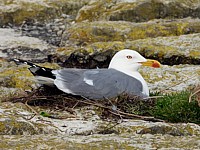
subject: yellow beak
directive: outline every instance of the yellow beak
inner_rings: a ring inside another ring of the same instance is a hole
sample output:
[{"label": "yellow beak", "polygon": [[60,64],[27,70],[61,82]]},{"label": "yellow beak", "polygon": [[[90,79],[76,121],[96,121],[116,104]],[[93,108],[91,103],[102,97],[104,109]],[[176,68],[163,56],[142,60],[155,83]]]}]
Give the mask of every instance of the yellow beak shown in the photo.
[{"label": "yellow beak", "polygon": [[147,61],[146,62],[142,62],[140,63],[144,66],[148,66],[156,68],[160,68],[161,66],[160,62],[159,62],[156,60],[151,59],[147,59]]}]

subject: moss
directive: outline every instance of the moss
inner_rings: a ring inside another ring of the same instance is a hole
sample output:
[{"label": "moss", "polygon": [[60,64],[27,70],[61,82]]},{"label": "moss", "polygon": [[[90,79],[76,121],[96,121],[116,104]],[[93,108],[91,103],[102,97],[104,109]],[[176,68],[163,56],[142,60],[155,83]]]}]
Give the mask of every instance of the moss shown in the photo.
[{"label": "moss", "polygon": [[200,59],[200,51],[198,50],[191,50],[189,53],[189,54],[192,58],[196,58]]},{"label": "moss", "polygon": [[51,63],[45,62],[47,63],[42,63],[36,64],[42,67],[44,67],[54,69],[60,69],[60,66],[56,63]]},{"label": "moss", "polygon": [[[155,100],[149,100],[145,101],[137,100],[131,101],[133,102],[122,101],[118,107],[118,109],[123,110],[126,112],[135,114],[140,115],[154,116],[156,118],[162,119],[171,122],[175,123],[179,122],[184,123],[182,122],[188,123],[188,122],[192,123],[196,123],[199,124],[200,122],[200,108],[198,105],[197,101],[193,100],[193,101],[189,103],[189,99],[190,93],[189,91],[181,91],[183,92],[169,93],[171,94],[162,95],[158,93],[155,94],[163,97],[158,98],[154,101]],[[190,133],[189,129],[187,133]]]},{"label": "moss", "polygon": [[77,49],[73,47],[75,46],[68,46],[66,47],[60,47],[56,50],[57,52],[57,54],[62,54],[60,55],[68,56],[73,53],[73,52]]},{"label": "moss", "polygon": [[77,22],[81,22],[86,20],[91,21],[103,20],[112,21],[117,21],[121,20],[135,22],[142,22],[147,21],[152,19],[169,18],[181,18],[190,17],[188,16],[195,17],[193,18],[199,17],[199,9],[196,9],[198,5],[199,1],[198,0],[194,1],[183,0],[167,1],[168,2],[157,0],[145,1],[145,0],[126,2],[128,1],[116,1],[111,1],[107,0],[106,2],[102,0],[98,1],[93,1],[93,3],[89,3],[87,6],[82,8],[79,12],[77,18]]},{"label": "moss", "polygon": [[161,119],[167,120],[170,122],[190,122],[199,124],[200,122],[200,108],[197,103],[196,101],[192,101],[190,104],[189,101],[190,92],[180,92],[182,93],[178,93],[170,94],[166,95],[161,98],[158,98],[155,106],[151,111],[151,115]]},{"label": "moss", "polygon": [[81,7],[87,3],[87,0],[86,0],[75,2],[73,0],[69,1],[61,0],[55,1],[44,1],[37,3],[39,2],[23,1],[12,1],[3,0],[3,5],[5,9],[0,10],[0,18],[2,22],[0,24],[2,26],[6,24],[11,23],[15,25],[19,25],[23,23],[24,21],[29,20],[36,20],[42,22],[59,17],[63,14],[67,14],[76,15],[78,11]]},{"label": "moss", "polygon": [[[45,17],[47,12],[44,11],[45,8],[46,7],[39,4],[33,3],[23,3],[19,5],[22,5],[20,6],[14,11],[10,11],[10,12],[8,11],[3,13],[3,15],[5,19],[3,22],[5,24],[9,23],[13,23],[18,25],[22,23],[24,23],[22,22],[28,19],[32,19],[37,18],[39,21],[41,18],[41,16],[44,20],[44,15]],[[11,5],[10,7],[12,7]]]},{"label": "moss", "polygon": [[116,42],[97,42],[87,46],[86,48],[87,52],[88,50],[92,51],[91,50],[95,51],[102,52],[106,50],[117,50],[115,51],[121,50],[125,48],[125,46],[123,42],[118,41]]},{"label": "moss", "polygon": [[160,134],[165,135],[167,134],[175,136],[180,136],[187,135],[189,134],[186,134],[182,131],[176,127],[171,126],[167,125],[156,125],[154,126],[142,129],[139,133],[140,134],[148,134],[146,133],[153,134]]},{"label": "moss", "polygon": [[0,77],[3,78],[4,78],[3,85],[7,87],[26,89],[30,89],[31,88],[30,85],[33,84],[33,81],[29,80],[30,79],[26,78],[32,76],[30,72],[28,71],[27,67],[21,67],[17,68],[11,68],[5,69],[5,70],[1,72],[1,76]]},{"label": "moss", "polygon": [[[26,66],[22,65],[24,66],[19,66],[15,68],[16,67],[9,67],[0,72],[0,78],[4,79],[3,80],[1,84],[2,86],[10,88],[16,88],[25,90],[29,90],[32,89],[32,86],[35,82],[33,76],[28,69],[28,66]],[[61,68],[57,65],[59,64],[51,63],[42,63],[44,64],[39,64],[40,66],[47,67],[54,69],[58,69]]]},{"label": "moss", "polygon": [[90,9],[90,13],[86,12],[84,7],[80,10],[76,20],[77,22],[81,22],[82,20],[86,20],[91,21],[95,19],[95,18],[98,19],[99,17],[99,15],[101,11],[105,11],[104,3],[102,2],[94,2],[96,3],[92,3],[89,7]]},{"label": "moss", "polygon": [[25,122],[21,121],[17,121],[14,119],[12,120],[7,120],[3,122],[0,122],[0,134],[4,134],[17,135],[21,135],[27,133],[32,134],[36,134],[36,132],[37,132],[32,124]]},{"label": "moss", "polygon": [[193,21],[193,22],[188,19],[183,20],[181,21],[164,22],[160,22],[140,23],[140,24],[125,22],[107,22],[103,21],[87,23],[80,23],[76,24],[71,27],[66,31],[66,35],[70,41],[80,44],[83,43],[92,43],[96,42],[123,41],[134,41],[132,40],[151,38],[167,36],[176,36],[191,33],[196,33],[200,32],[200,25],[197,21]]}]

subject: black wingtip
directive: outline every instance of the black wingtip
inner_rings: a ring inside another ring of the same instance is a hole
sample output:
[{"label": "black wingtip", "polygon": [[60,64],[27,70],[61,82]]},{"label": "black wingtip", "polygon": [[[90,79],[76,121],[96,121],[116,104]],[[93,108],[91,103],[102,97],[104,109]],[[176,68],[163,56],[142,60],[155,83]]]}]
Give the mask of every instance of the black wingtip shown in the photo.
[{"label": "black wingtip", "polygon": [[14,61],[17,65],[21,64],[19,59],[14,59],[16,58],[8,60],[10,61]]},{"label": "black wingtip", "polygon": [[44,67],[42,67],[28,61],[23,60],[19,59],[14,59],[10,60],[13,61],[18,65],[25,64],[31,66],[28,68],[31,73],[35,76],[41,76],[49,78],[55,79],[55,77],[52,73],[52,71],[51,73],[52,69]]},{"label": "black wingtip", "polygon": [[11,59],[11,61],[13,61],[18,65],[24,64],[28,65],[32,67],[41,67],[28,61],[23,60],[14,58],[15,59]]}]

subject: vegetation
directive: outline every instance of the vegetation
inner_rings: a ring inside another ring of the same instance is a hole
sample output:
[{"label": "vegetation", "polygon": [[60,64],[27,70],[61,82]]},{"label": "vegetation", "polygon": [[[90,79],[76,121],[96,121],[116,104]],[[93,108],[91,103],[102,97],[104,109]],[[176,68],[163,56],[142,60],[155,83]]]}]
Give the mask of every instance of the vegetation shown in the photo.
[{"label": "vegetation", "polygon": [[[65,108],[65,110],[71,110],[73,113],[72,109],[89,105],[95,106],[97,114],[103,118],[121,119],[122,118],[138,118],[146,120],[155,121],[160,121],[164,120],[164,121],[176,123],[181,122],[188,122],[200,124],[200,108],[198,104],[197,97],[198,95],[192,97],[191,102],[189,102],[190,97],[191,93],[190,91],[183,91],[179,93],[176,93],[164,95],[159,95],[158,93],[154,93],[154,98],[143,100],[137,97],[124,94],[112,99],[108,99],[100,100],[96,101],[87,99],[87,100],[80,97],[65,94],[60,91],[54,88],[44,87],[35,91],[26,97],[20,98],[13,98],[13,102],[18,102],[18,101],[26,103],[29,105],[34,105],[55,109],[54,105],[61,109]],[[43,116],[47,114],[43,112],[39,114]]]},{"label": "vegetation", "polygon": [[171,94],[169,94],[157,99],[154,107],[153,108],[150,112],[150,114],[157,118],[158,118],[169,121],[170,122],[191,122],[200,124],[200,107],[198,106],[198,102],[194,100],[195,98],[194,96],[193,101],[189,102],[189,100],[190,92],[186,91],[183,91],[183,92]]},{"label": "vegetation", "polygon": [[198,106],[198,102],[196,101],[197,97],[193,97],[191,102],[189,102],[189,99],[191,92],[187,91],[181,91],[183,92],[164,95],[153,94],[151,95],[155,95],[159,97],[155,100],[139,101],[133,104],[127,103],[125,104],[125,108],[122,109],[124,109],[129,113],[137,114],[140,115],[144,115],[153,116],[160,119],[170,122],[176,123],[180,122],[184,122],[186,123],[188,122],[200,124],[200,107]]}]

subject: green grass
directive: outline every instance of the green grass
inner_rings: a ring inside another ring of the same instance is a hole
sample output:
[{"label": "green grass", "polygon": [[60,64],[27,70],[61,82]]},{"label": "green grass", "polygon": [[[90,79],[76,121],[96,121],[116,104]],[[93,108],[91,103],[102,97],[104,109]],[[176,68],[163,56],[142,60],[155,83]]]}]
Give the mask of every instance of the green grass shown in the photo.
[{"label": "green grass", "polygon": [[151,115],[157,118],[158,118],[169,121],[170,122],[189,122],[196,123],[200,124],[200,108],[198,105],[197,100],[196,102],[193,98],[193,101],[189,103],[189,100],[190,92],[186,91],[183,91],[183,92],[171,94],[169,94],[157,99],[155,104],[153,108],[149,111]]},{"label": "green grass", "polygon": [[[114,101],[113,104],[120,110],[127,113],[132,114],[143,116],[152,116],[158,119],[160,119],[164,120],[168,122],[177,123],[189,123],[187,122],[193,123],[200,124],[200,106],[198,106],[198,103],[195,96],[193,97],[191,102],[189,102],[189,98],[191,93],[191,91],[184,91],[180,92],[163,95],[159,93],[151,93],[150,96],[159,96],[158,98],[154,98],[146,100],[141,100],[140,98],[132,97],[129,96],[125,94],[126,95],[120,95],[117,102]],[[107,104],[110,105],[110,103]]]},{"label": "green grass", "polygon": [[189,97],[191,92],[189,91],[182,91],[182,92],[164,95],[158,94],[160,93],[154,93],[150,95],[153,96],[162,96],[162,97],[155,99],[151,99],[146,101],[135,99],[137,100],[127,101],[126,99],[121,102],[118,104],[118,108],[128,113],[147,116],[153,116],[156,118],[164,120],[168,122],[178,123],[179,122],[186,123],[190,122],[191,123],[195,123],[200,124],[200,107],[199,107],[197,102],[193,96],[192,102],[189,103]]}]

